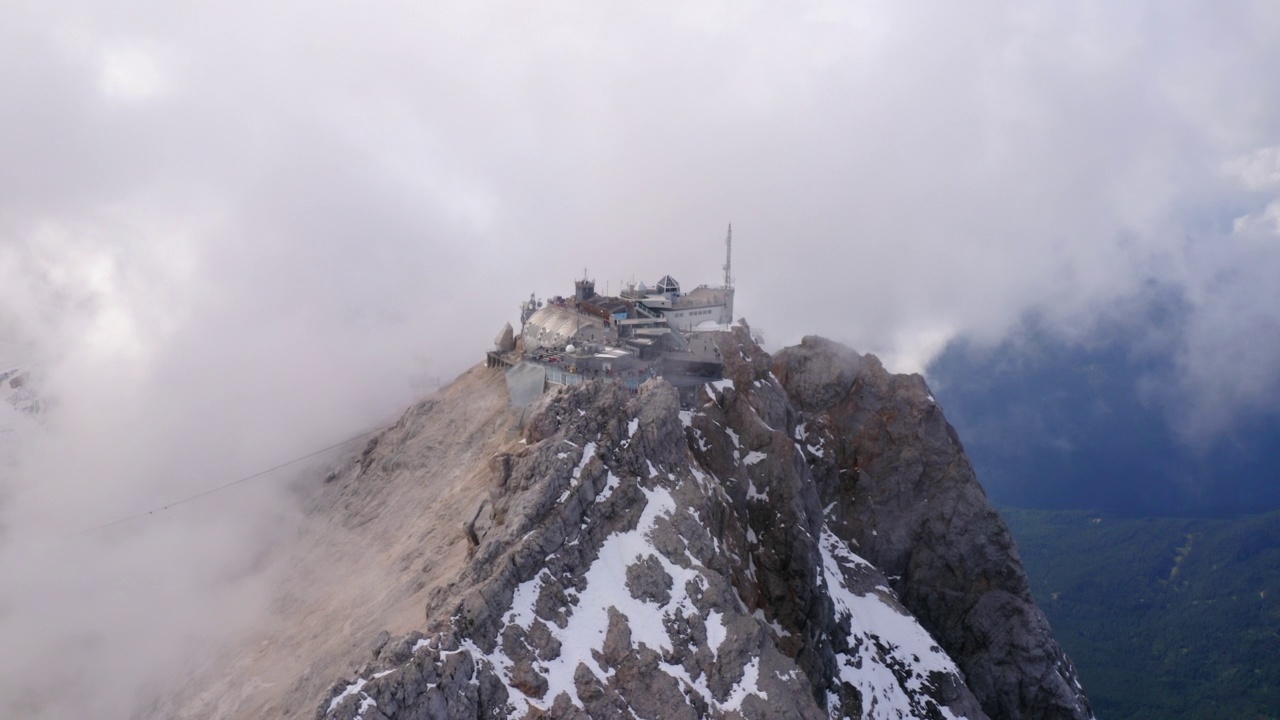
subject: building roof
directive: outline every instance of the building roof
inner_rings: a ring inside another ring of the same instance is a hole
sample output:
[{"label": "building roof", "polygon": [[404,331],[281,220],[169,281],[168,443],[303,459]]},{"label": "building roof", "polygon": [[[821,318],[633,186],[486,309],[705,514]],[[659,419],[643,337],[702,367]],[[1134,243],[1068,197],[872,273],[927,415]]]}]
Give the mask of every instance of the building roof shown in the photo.
[{"label": "building roof", "polygon": [[525,351],[530,351],[546,348],[562,348],[574,340],[584,328],[591,327],[598,335],[603,329],[601,321],[597,318],[579,313],[569,309],[552,305],[548,305],[536,311],[526,322],[523,332]]},{"label": "building roof", "polygon": [[620,320],[616,323],[620,326],[665,326],[668,322],[662,318],[639,317]]},{"label": "building roof", "polygon": [[655,289],[658,294],[677,293],[681,290],[679,284],[669,275],[664,275],[658,282]]},{"label": "building roof", "polygon": [[733,290],[725,288],[714,288],[706,286],[700,286],[677,298],[672,304],[674,308],[679,309],[703,307],[726,306],[732,302]]},{"label": "building roof", "polygon": [[631,303],[626,300],[621,298],[609,296],[595,296],[587,300],[583,301],[583,305],[596,307],[611,314],[615,314],[621,312],[625,312],[629,307]]}]

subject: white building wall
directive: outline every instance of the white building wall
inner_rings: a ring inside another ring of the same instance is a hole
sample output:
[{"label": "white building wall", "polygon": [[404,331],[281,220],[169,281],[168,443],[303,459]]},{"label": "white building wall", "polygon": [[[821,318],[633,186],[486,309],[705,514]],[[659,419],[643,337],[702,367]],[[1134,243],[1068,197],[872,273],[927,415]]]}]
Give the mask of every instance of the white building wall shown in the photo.
[{"label": "white building wall", "polygon": [[727,324],[731,322],[729,309],[724,306],[712,306],[701,308],[691,308],[665,311],[664,317],[671,326],[682,330],[689,330],[702,323],[710,321],[722,324]]},{"label": "white building wall", "polygon": [[[688,330],[708,321],[724,325],[733,323],[733,289],[710,288],[702,286],[672,302],[661,296],[650,296],[638,301],[640,305],[646,306],[654,312],[660,312],[671,326],[681,330]],[[698,303],[700,307],[688,307],[685,303]]]}]

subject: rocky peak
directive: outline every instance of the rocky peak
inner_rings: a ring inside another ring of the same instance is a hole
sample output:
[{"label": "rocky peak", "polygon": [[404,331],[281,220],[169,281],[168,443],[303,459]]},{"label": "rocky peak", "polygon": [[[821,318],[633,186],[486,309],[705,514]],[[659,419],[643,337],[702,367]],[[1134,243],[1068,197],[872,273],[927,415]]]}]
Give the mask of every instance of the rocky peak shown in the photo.
[{"label": "rocky peak", "polygon": [[[316,716],[341,720],[408,717],[1089,718],[1089,709],[1070,665],[1032,601],[1008,530],[987,503],[958,442],[920,377],[889,375],[875,358],[814,337],[771,358],[741,328],[717,336],[727,379],[706,385],[693,408],[682,410],[675,389],[657,379],[633,393],[605,380],[551,391],[519,413],[520,437],[485,463],[489,495],[459,529],[473,546],[462,570],[432,594],[427,606],[427,631],[381,644],[376,660],[331,687]],[[376,482],[377,465],[356,462],[355,482]],[[370,445],[391,454],[398,435]]]},{"label": "rocky peak", "polygon": [[[991,717],[1077,718],[1091,715],[1074,667],[1053,638],[1046,618],[1034,603],[1012,536],[997,512],[990,506],[957,436],[920,375],[890,375],[874,356],[863,356],[822,338],[806,337],[798,347],[783,349],[774,360],[774,370],[805,417],[801,442],[836,533],[890,578],[890,585],[910,611],[958,664],[969,686]],[[839,395],[825,390],[831,387],[843,388]]]}]

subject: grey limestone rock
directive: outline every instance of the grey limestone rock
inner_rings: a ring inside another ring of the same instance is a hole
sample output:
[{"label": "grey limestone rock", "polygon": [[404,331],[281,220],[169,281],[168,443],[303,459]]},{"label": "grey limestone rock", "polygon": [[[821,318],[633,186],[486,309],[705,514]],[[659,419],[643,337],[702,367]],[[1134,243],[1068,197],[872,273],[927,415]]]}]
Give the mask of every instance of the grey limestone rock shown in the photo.
[{"label": "grey limestone rock", "polygon": [[[1031,599],[1009,534],[983,496],[957,440],[919,378],[888,375],[875,359],[815,338],[772,359],[741,328],[716,336],[727,378],[700,389],[693,407],[682,411],[675,389],[654,379],[634,393],[604,380],[551,391],[523,408],[523,437],[507,451],[479,461],[474,476],[489,484],[488,501],[464,527],[473,546],[466,565],[427,605],[428,631],[383,644],[374,663],[335,685],[317,707],[317,718],[867,718],[1086,718],[1090,714],[1072,668]],[[382,453],[371,443],[362,460],[362,472]]]},{"label": "grey limestone rock", "polygon": [[833,515],[840,517],[838,534],[889,578],[901,601],[961,667],[968,685],[990,716],[1004,718],[1090,718],[1091,712],[1072,663],[1053,638],[1047,620],[1033,601],[1017,550],[1007,526],[989,504],[959,440],[920,376],[890,375],[875,356],[863,356],[823,338],[806,337],[799,346],[782,350],[774,360],[774,370],[805,417],[807,433],[824,447],[813,472],[825,503],[834,503]]},{"label": "grey limestone rock", "polygon": [[626,575],[626,585],[632,597],[639,600],[650,602],[660,606],[670,601],[672,581],[671,576],[665,571],[655,555],[650,554],[642,559],[627,566]]}]

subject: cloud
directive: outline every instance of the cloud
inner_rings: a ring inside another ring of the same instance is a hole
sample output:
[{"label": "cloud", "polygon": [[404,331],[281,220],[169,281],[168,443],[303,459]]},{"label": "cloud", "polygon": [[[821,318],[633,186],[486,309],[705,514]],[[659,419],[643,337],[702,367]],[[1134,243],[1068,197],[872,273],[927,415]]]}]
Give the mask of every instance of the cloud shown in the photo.
[{"label": "cloud", "polygon": [[1237,179],[1247,190],[1260,191],[1273,190],[1280,187],[1280,145],[1261,148],[1250,153],[1238,156],[1227,161],[1223,166],[1224,174]]},{"label": "cloud", "polygon": [[[1280,370],[1268,340],[1280,317],[1273,208],[1280,107],[1271,77],[1280,65],[1280,20],[1267,3],[975,3],[917,8],[897,3],[692,2],[594,6],[577,3],[166,3],[9,3],[0,14],[0,298],[6,322],[45,358],[45,392],[57,400],[46,434],[0,499],[7,584],[0,597],[0,630],[37,621],[61,641],[110,620],[111,608],[146,607],[84,657],[91,666],[131,650],[166,658],[172,647],[131,641],[191,627],[192,614],[159,612],[216,586],[225,566],[241,567],[275,536],[227,506],[194,531],[163,522],[125,542],[83,551],[101,571],[74,585],[75,562],[30,562],[32,543],[272,464],[355,432],[410,401],[422,376],[450,376],[474,362],[526,293],[559,294],[585,265],[602,286],[672,274],[687,285],[718,280],[725,223],[733,221],[740,311],[776,346],[816,332],[886,356],[896,369],[919,370],[951,339],[998,343],[1032,313],[1059,335],[1082,338],[1131,308],[1153,283],[1182,297],[1189,318],[1161,347],[1177,361],[1178,414],[1201,419],[1189,434],[1215,432],[1275,401]],[[18,652],[3,676],[26,679],[44,670]],[[153,600],[130,579],[174,577]],[[254,588],[244,585],[243,609],[227,614],[226,623],[252,614]],[[84,708],[109,684],[82,679]],[[121,604],[86,612],[105,593],[121,593]],[[292,501],[280,493],[265,507],[288,516]],[[196,603],[215,626],[224,604]]]},{"label": "cloud", "polygon": [[1280,197],[1258,210],[1235,219],[1232,231],[1195,249],[1189,260],[1183,294],[1191,304],[1184,335],[1177,339],[1175,359],[1176,373],[1173,426],[1198,445],[1210,444],[1242,421],[1275,414],[1280,392],[1280,288],[1273,280],[1280,271]]}]

